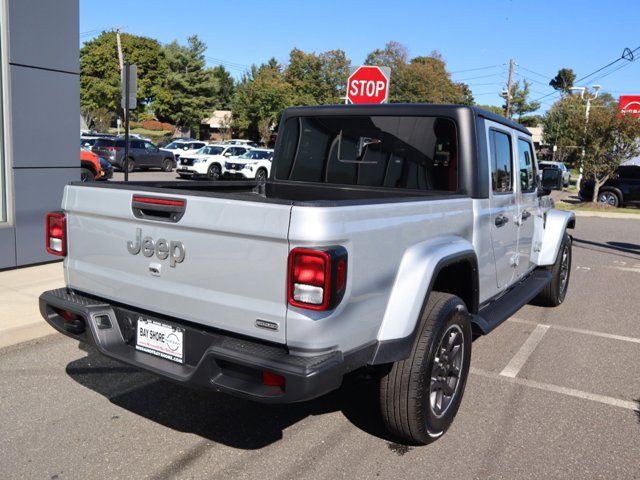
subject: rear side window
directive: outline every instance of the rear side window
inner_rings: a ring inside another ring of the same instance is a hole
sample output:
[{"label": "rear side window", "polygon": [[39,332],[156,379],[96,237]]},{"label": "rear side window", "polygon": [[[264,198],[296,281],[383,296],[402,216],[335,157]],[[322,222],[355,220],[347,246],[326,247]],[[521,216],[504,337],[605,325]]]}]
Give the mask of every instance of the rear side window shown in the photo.
[{"label": "rear side window", "polygon": [[618,171],[619,177],[629,179],[640,180],[640,166],[621,166]]},{"label": "rear side window", "polygon": [[511,139],[510,135],[497,130],[492,129],[489,131],[491,160],[491,168],[492,188],[495,193],[503,193],[513,191],[512,178],[512,156]]},{"label": "rear side window", "polygon": [[533,149],[531,144],[526,140],[519,138],[518,141],[518,151],[519,173],[520,187],[522,192],[530,192],[534,190],[535,186],[535,171]]},{"label": "rear side window", "polygon": [[456,126],[451,119],[436,117],[361,116],[320,116],[316,117],[294,117],[287,120],[279,148],[274,159],[276,167],[275,178],[282,180],[347,185],[409,189],[427,191],[456,192],[458,188],[458,148]]}]

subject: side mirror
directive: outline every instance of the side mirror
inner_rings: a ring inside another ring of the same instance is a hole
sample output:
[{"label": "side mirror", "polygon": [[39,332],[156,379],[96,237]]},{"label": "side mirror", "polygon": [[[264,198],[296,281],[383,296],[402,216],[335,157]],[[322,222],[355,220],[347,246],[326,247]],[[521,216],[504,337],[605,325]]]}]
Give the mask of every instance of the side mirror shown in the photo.
[{"label": "side mirror", "polygon": [[562,171],[557,168],[545,168],[542,172],[542,176],[541,185],[543,189],[551,191],[552,190],[562,190],[563,184]]}]

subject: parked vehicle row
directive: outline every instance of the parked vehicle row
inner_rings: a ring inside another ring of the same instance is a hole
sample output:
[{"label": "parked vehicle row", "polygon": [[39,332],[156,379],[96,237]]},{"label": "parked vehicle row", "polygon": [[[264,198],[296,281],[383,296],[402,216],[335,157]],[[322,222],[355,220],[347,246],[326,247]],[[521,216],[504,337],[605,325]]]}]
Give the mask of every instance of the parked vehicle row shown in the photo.
[{"label": "parked vehicle row", "polygon": [[[164,171],[169,172],[174,168],[175,164],[174,154],[171,150],[161,149],[149,141],[134,138],[129,140],[129,150],[127,170],[130,172],[137,168],[159,168]],[[122,170],[125,168],[125,138],[117,137],[119,138],[105,138],[97,139],[91,148],[93,152],[108,159],[111,164],[115,167]]]},{"label": "parked vehicle row", "polygon": [[[206,142],[188,138],[176,139],[161,149],[150,141],[139,137],[131,137],[129,145],[128,162],[125,162],[125,138],[111,135],[103,136],[83,134],[80,142],[82,147],[94,153],[106,163],[104,170],[108,171],[111,166],[124,171],[125,165],[129,172],[140,169],[158,168],[166,172],[172,171],[174,167],[181,178],[195,178],[204,177],[214,180],[226,178],[239,178],[265,180],[269,175],[271,168],[272,149],[259,148],[255,142],[242,139],[232,139],[219,143],[210,144]],[[90,175],[87,168],[83,178],[87,179]]]},{"label": "parked vehicle row", "polygon": [[189,155],[183,155],[180,159],[176,168],[178,175],[182,178],[191,178],[206,177],[212,180],[219,180],[223,178],[238,178],[266,180],[270,172],[273,149],[255,149],[251,147],[232,144],[214,144],[205,146],[193,154]]}]

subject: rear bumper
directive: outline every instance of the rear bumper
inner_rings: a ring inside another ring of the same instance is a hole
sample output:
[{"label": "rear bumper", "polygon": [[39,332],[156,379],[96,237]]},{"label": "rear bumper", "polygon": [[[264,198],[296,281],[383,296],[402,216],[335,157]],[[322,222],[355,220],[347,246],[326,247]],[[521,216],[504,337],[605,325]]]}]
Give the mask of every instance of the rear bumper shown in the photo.
[{"label": "rear bumper", "polygon": [[[335,351],[312,357],[295,356],[288,353],[286,347],[230,335],[175,319],[171,319],[117,305],[63,288],[43,293],[40,297],[40,311],[45,320],[57,330],[70,337],[93,345],[106,356],[140,368],[181,384],[215,390],[267,403],[290,403],[312,399],[339,388],[345,374],[366,364],[372,356],[375,344],[346,354]],[[179,364],[135,349],[137,316],[154,319],[184,328],[185,363]],[[286,382],[284,388],[262,384],[262,371],[267,371],[284,377]],[[73,321],[67,321],[61,316],[60,311],[72,312],[75,316]],[[105,327],[105,318],[108,318],[109,327]]]}]

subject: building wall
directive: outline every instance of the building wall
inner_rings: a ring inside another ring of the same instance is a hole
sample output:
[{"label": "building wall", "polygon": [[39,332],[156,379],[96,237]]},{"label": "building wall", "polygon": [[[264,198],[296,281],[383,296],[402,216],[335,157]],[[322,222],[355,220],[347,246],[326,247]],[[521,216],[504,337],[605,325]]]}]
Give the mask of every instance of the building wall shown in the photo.
[{"label": "building wall", "polygon": [[79,178],[79,0],[5,0],[2,20],[2,54],[3,72],[2,85],[4,104],[4,151],[2,157],[5,163],[7,198],[7,220],[0,224],[0,269],[56,260],[44,250],[44,216],[46,212],[60,208],[64,185]]}]

